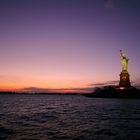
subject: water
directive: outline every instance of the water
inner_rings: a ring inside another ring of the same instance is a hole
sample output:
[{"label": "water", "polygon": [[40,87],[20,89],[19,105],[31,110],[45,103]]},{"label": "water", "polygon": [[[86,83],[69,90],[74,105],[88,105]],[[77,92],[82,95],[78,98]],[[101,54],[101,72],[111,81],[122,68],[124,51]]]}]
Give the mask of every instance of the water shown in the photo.
[{"label": "water", "polygon": [[103,140],[138,140],[140,137],[140,99],[114,99],[92,98],[88,98],[83,96],[69,95],[0,95],[0,139],[2,140],[6,139],[7,140]]}]

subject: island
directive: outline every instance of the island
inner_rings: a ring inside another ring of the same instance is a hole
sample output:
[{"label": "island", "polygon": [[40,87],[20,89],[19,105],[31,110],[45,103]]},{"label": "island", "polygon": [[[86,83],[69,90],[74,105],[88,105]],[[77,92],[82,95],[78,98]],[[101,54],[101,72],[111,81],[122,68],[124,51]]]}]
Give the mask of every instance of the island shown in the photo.
[{"label": "island", "polygon": [[120,75],[120,80],[118,85],[116,86],[109,85],[102,87],[96,87],[94,91],[90,94],[84,94],[84,96],[89,97],[107,98],[140,98],[140,89],[138,89],[135,87],[131,86],[130,77],[129,73],[128,72],[128,60],[129,60],[126,56],[122,51],[121,49],[120,51],[121,61],[121,65],[122,69]]}]

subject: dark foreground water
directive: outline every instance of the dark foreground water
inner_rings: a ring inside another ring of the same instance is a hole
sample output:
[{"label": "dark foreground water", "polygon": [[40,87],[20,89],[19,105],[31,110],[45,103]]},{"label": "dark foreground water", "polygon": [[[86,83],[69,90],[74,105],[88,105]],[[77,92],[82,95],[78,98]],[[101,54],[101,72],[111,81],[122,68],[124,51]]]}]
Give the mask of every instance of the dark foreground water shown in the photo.
[{"label": "dark foreground water", "polygon": [[0,95],[0,140],[6,139],[7,140],[139,140],[140,136],[140,99],[114,99],[92,98],[88,98],[83,96],[69,95]]}]

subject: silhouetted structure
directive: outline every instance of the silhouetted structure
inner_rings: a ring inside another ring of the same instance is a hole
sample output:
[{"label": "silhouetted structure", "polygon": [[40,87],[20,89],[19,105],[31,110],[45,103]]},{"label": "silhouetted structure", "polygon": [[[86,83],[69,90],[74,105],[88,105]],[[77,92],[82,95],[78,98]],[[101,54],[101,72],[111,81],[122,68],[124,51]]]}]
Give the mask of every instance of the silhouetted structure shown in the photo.
[{"label": "silhouetted structure", "polygon": [[100,98],[132,98],[130,99],[134,98],[137,99],[135,98],[140,98],[140,90],[135,88],[126,89],[128,88],[124,89],[126,90],[116,89],[116,86],[106,86],[102,88],[96,88],[94,92],[91,94],[85,94],[83,95],[87,97]]},{"label": "silhouetted structure", "polygon": [[129,73],[127,72],[121,72],[120,77],[119,87],[122,88],[127,88],[131,87],[130,78],[129,77]]},{"label": "silhouetted structure", "polygon": [[131,88],[131,85],[128,71],[128,59],[122,51],[123,50],[120,50],[121,60],[122,70],[120,74],[120,78],[119,87],[121,89]]},{"label": "silhouetted structure", "polygon": [[120,49],[121,58],[122,70],[120,74],[120,78],[119,85],[117,86],[110,86],[110,85],[102,87],[103,88],[96,87],[93,93],[91,94],[83,94],[88,97],[105,98],[140,98],[140,90],[135,88],[136,87],[131,86],[128,70],[128,60],[124,54],[123,54],[121,50]]}]

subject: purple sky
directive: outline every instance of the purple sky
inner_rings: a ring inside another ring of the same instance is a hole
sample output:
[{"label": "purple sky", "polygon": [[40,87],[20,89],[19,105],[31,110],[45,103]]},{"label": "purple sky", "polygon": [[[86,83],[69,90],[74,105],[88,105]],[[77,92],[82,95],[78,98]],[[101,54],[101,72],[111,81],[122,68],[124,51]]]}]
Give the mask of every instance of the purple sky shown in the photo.
[{"label": "purple sky", "polygon": [[77,88],[77,89],[82,88],[87,89],[89,85],[111,81],[118,81],[121,70],[119,51],[121,48],[129,59],[129,71],[131,80],[133,85],[140,85],[140,62],[139,64],[140,56],[140,0],[1,0],[0,3],[0,66],[0,89],[7,89],[22,88],[35,87],[49,89],[57,89],[62,88],[66,89]]}]

